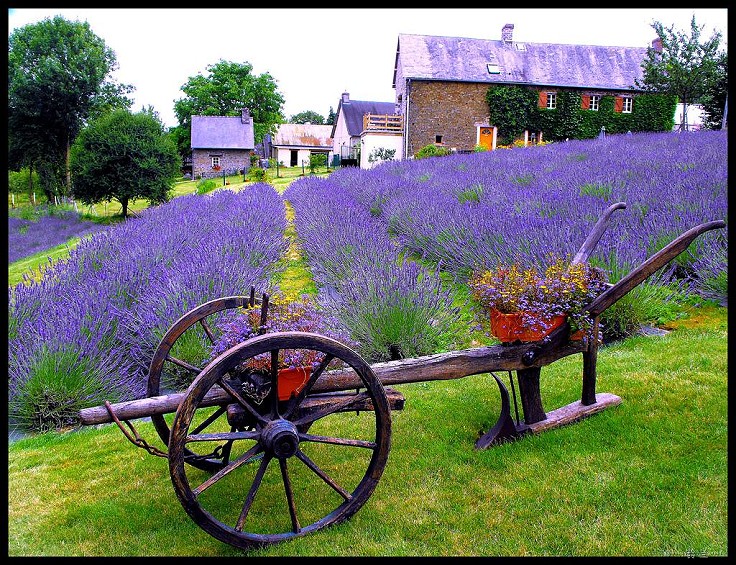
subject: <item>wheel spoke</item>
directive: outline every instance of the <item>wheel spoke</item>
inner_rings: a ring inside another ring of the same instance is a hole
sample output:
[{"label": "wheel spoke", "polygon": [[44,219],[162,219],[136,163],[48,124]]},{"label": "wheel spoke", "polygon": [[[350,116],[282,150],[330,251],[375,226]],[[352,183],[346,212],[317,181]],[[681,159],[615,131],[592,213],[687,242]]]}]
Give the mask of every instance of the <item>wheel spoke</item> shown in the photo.
[{"label": "wheel spoke", "polygon": [[279,463],[284,484],[292,525],[292,531],[297,534],[301,529],[297,515],[293,492],[287,468],[287,459],[279,459]]},{"label": "wheel spoke", "polygon": [[284,417],[288,419],[291,416],[295,409],[309,392],[314,384],[335,356],[326,353],[324,358],[318,367],[313,371],[304,387],[302,389],[289,403],[285,412]]},{"label": "wheel spoke", "polygon": [[263,416],[253,409],[249,402],[242,397],[239,392],[230,385],[227,382],[223,377],[217,383],[225,390],[258,421],[263,424],[267,424],[267,420]]},{"label": "wheel spoke", "polygon": [[232,431],[230,432],[200,434],[192,434],[187,436],[186,439],[187,443],[213,441],[258,440],[261,434],[256,431]]},{"label": "wheel spoke", "polygon": [[279,349],[271,350],[271,390],[269,393],[271,396],[271,416],[274,420],[278,417],[278,404],[279,400],[278,395],[278,371],[279,369],[278,364]]},{"label": "wheel spoke", "polygon": [[195,435],[197,434],[207,427],[213,422],[219,418],[222,414],[226,412],[226,406],[221,406],[211,415],[203,422],[192,431],[191,435]]},{"label": "wheel spoke", "polygon": [[[253,456],[257,455],[262,449],[260,444],[256,444],[240,457],[227,465],[215,473],[197,487],[192,489],[192,492],[197,496],[228,474],[251,460]],[[258,482],[260,483],[260,478]]]},{"label": "wheel spoke", "polygon": [[184,361],[170,355],[167,355],[166,360],[179,366],[187,370],[196,375],[198,375],[201,371],[201,369]]},{"label": "wheel spoke", "polygon": [[300,459],[304,464],[316,474],[329,486],[344,498],[344,500],[348,501],[352,499],[352,495],[340,486],[314,463],[309,457],[300,450],[296,451],[296,457]]},{"label": "wheel spoke", "polygon": [[200,319],[200,324],[205,332],[211,344],[215,344],[215,339],[214,335],[209,326],[205,318]]},{"label": "wheel spoke", "polygon": [[300,433],[299,436],[300,441],[307,441],[337,445],[375,449],[377,444],[373,441],[370,441],[335,437],[314,435],[306,433]]},{"label": "wheel spoke", "polygon": [[235,529],[238,531],[242,531],[249,511],[251,507],[258,489],[261,483],[267,467],[272,457],[270,455],[266,454],[262,460],[250,488],[239,517]]}]

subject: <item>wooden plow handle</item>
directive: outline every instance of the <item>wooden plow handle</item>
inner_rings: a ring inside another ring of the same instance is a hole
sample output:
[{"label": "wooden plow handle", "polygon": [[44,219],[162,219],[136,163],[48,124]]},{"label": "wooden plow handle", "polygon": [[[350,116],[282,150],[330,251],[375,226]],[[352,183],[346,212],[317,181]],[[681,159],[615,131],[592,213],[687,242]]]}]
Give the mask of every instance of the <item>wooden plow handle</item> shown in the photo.
[{"label": "wooden plow handle", "polygon": [[686,250],[693,240],[703,233],[710,230],[724,228],[727,224],[722,219],[701,224],[683,233],[669,244],[653,255],[638,267],[633,270],[618,282],[602,293],[585,308],[594,319],[637,286]]},{"label": "wooden plow handle", "polygon": [[601,216],[572,261],[573,264],[586,262],[595,247],[610,223],[610,218],[614,211],[626,208],[626,202],[618,202],[608,207]]}]

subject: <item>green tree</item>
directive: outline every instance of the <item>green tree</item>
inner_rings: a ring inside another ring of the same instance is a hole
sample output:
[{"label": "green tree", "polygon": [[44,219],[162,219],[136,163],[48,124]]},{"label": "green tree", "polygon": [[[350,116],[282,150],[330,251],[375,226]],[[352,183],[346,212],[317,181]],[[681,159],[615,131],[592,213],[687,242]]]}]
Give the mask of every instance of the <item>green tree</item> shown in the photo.
[{"label": "green tree", "polygon": [[251,63],[238,63],[221,60],[217,63],[206,67],[207,76],[200,74],[190,77],[181,89],[186,96],[174,102],[174,109],[178,122],[176,137],[180,153],[185,158],[191,151],[191,115],[220,116],[240,116],[243,108],[248,108],[253,119],[255,144],[262,142],[264,135],[268,133],[274,136],[278,124],[284,122],[283,107],[284,99],[278,91],[276,82],[270,74],[253,75]]},{"label": "green tree", "polygon": [[698,27],[694,15],[691,21],[689,37],[685,32],[676,31],[673,26],[665,27],[656,20],[652,25],[661,41],[661,50],[650,47],[642,64],[643,78],[635,81],[635,85],[643,90],[676,95],[683,106],[683,128],[687,128],[687,105],[699,102],[709,88],[717,79],[721,33],[715,31],[709,39],[701,43],[700,39],[703,26]]},{"label": "green tree", "polygon": [[327,118],[326,117],[325,124],[328,125],[335,125],[335,124],[337,117],[335,111],[334,111],[332,106],[330,106]]},{"label": "green tree", "polygon": [[721,129],[723,125],[724,112],[726,109],[728,90],[728,55],[724,51],[718,59],[717,72],[713,81],[707,85],[705,92],[701,100],[701,104],[704,110],[704,126],[708,129]]},{"label": "green tree", "polygon": [[115,199],[122,205],[122,217],[127,217],[129,201],[142,198],[147,199],[151,205],[167,202],[174,182],[180,173],[181,162],[174,143],[155,114],[150,109],[133,114],[126,110],[116,110],[93,121],[79,133],[71,152],[71,165],[73,176],[73,196],[88,205]]},{"label": "green tree", "polygon": [[70,146],[88,118],[112,107],[130,106],[133,102],[124,95],[133,89],[128,85],[118,85],[106,78],[118,67],[115,54],[90,28],[88,22],[70,22],[58,15],[17,29],[9,36],[8,59],[8,110],[9,168],[16,171],[25,166],[42,174],[41,184],[49,201],[65,186],[68,193],[71,182],[69,167]]},{"label": "green tree", "polygon": [[299,124],[312,123],[310,124],[324,125],[324,117],[317,113],[313,111],[304,111],[291,116],[289,123]]}]

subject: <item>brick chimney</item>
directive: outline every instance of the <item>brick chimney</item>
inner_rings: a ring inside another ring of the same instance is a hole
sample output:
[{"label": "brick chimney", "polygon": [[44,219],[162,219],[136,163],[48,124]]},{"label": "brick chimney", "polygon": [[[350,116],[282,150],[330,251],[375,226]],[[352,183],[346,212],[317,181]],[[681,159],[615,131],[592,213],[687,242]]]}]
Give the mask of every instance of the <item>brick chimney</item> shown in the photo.
[{"label": "brick chimney", "polygon": [[502,41],[507,44],[512,44],[512,38],[513,34],[514,24],[505,24],[502,29]]},{"label": "brick chimney", "polygon": [[656,37],[651,43],[652,47],[656,52],[661,53],[662,51],[662,40],[660,37]]},{"label": "brick chimney", "polygon": [[248,108],[243,108],[241,114],[241,123],[246,124],[251,123],[251,117]]},{"label": "brick chimney", "polygon": [[342,103],[348,103],[350,102],[349,97],[349,93],[347,92],[343,92],[342,95]]}]

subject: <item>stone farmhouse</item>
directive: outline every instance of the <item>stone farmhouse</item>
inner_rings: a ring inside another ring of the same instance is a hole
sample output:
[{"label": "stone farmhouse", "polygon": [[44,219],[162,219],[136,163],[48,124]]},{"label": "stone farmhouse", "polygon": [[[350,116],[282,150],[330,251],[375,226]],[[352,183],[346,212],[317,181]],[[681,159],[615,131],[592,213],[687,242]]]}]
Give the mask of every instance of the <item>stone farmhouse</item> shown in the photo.
[{"label": "stone farmhouse", "polygon": [[254,148],[254,132],[253,119],[248,109],[244,108],[239,116],[206,116],[192,115],[191,127],[192,169],[193,178],[212,178],[225,174],[246,173],[250,166],[250,156]]},{"label": "stone farmhouse", "polygon": [[[635,80],[642,78],[641,63],[646,55],[647,47],[618,47],[517,42],[513,40],[513,23],[502,27],[500,40],[405,34],[399,34],[393,77],[397,113],[403,117],[403,154],[410,157],[429,144],[438,144],[460,152],[472,151],[475,146],[495,147],[494,130],[486,98],[489,87],[495,84],[522,85],[537,89],[540,108],[556,109],[558,94],[563,90],[573,90],[581,94],[583,108],[595,112],[603,95],[615,95],[615,112],[632,112],[636,95]],[[661,41],[656,38],[651,47],[661,49]]]}]

